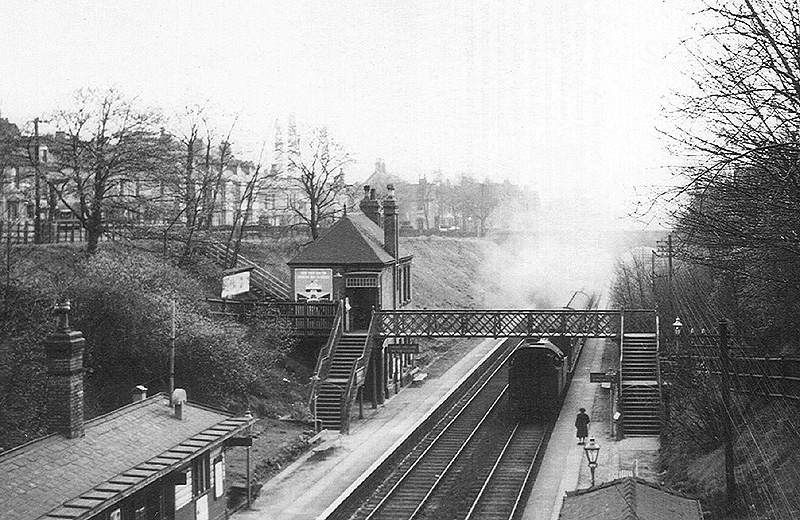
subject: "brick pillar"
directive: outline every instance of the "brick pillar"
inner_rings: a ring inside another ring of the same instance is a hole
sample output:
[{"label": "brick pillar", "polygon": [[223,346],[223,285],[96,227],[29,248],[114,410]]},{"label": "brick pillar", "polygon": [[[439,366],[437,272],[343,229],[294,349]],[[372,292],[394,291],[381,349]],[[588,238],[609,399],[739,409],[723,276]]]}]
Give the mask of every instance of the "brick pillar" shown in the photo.
[{"label": "brick pillar", "polygon": [[47,358],[48,379],[47,388],[47,414],[49,430],[53,433],[62,433],[69,439],[84,436],[84,421],[83,354],[85,340],[81,332],[70,330],[68,315],[70,308],[69,300],[56,305],[54,311],[58,319],[57,329],[44,340],[44,347]]}]

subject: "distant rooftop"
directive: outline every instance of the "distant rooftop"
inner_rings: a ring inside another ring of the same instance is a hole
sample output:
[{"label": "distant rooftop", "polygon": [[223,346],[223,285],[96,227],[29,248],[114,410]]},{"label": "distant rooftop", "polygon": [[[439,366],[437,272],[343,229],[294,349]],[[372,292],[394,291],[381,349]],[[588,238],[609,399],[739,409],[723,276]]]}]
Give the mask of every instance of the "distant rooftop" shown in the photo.
[{"label": "distant rooftop", "polygon": [[119,409],[85,423],[85,436],[73,439],[57,434],[47,436],[0,454],[0,508],[3,520],[26,520],[44,518],[84,518],[108,506],[161,477],[186,461],[199,451],[211,448],[239,432],[253,420],[244,418],[233,418],[229,414],[194,404],[185,403],[182,421],[175,418],[166,395],[162,393]]}]

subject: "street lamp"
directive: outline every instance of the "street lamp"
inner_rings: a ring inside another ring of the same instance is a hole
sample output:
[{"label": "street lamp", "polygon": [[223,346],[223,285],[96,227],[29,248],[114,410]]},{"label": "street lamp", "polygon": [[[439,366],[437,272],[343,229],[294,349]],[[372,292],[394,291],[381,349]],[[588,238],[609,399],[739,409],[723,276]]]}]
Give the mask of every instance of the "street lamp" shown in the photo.
[{"label": "street lamp", "polygon": [[678,316],[676,319],[672,326],[673,326],[676,337],[680,337],[682,331],[683,325]]},{"label": "street lamp", "polygon": [[591,473],[592,487],[596,486],[595,485],[595,470],[597,466],[597,461],[600,449],[600,446],[596,443],[594,437],[590,437],[589,442],[584,448],[588,463]]}]

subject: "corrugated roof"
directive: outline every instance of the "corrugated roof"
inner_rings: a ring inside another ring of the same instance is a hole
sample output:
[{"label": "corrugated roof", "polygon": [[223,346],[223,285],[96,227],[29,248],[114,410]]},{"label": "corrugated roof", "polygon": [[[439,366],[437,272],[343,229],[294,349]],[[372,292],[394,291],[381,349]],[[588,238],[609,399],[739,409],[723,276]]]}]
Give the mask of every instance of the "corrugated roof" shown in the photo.
[{"label": "corrugated roof", "polygon": [[162,393],[140,402],[130,404],[111,413],[86,422],[84,437],[69,439],[59,434],[50,435],[0,454],[0,506],[4,520],[27,520],[43,518],[81,519],[89,516],[154,481],[192,458],[196,453],[221,443],[250,424],[252,420],[232,417],[228,414],[191,404],[184,405],[183,420],[175,419],[167,397]]},{"label": "corrugated roof", "polygon": [[584,520],[588,518],[600,520],[702,520],[703,516],[699,500],[692,499],[668,490],[662,489],[658,486],[636,477],[626,477],[588,489],[567,493],[559,516],[559,520]]},{"label": "corrugated roof", "polygon": [[387,265],[393,263],[393,258],[384,250],[383,230],[362,213],[347,215],[334,224],[330,229],[288,262],[289,265],[351,264],[380,264]]}]

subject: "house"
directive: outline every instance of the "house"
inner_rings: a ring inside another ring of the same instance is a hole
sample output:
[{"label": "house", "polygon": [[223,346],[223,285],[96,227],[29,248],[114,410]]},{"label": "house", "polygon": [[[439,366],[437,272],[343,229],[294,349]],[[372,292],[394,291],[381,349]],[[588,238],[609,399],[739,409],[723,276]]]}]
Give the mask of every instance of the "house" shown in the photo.
[{"label": "house", "polygon": [[637,477],[625,477],[587,489],[573,491],[566,494],[559,517],[560,520],[585,520],[590,518],[596,520],[703,520],[701,505],[699,501],[665,489]]},{"label": "house", "polygon": [[162,393],[147,398],[145,387],[135,388],[132,403],[105,415],[84,422],[83,414],[83,335],[68,328],[69,303],[56,306],[59,328],[45,340],[48,370],[47,413],[51,434],[0,454],[0,509],[4,520],[63,519],[80,520],[215,520],[227,517],[225,454],[230,445],[248,445],[252,417],[233,417],[228,413],[184,401],[181,390],[176,390],[172,400]]}]

